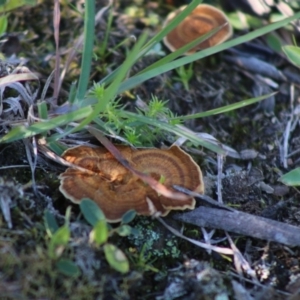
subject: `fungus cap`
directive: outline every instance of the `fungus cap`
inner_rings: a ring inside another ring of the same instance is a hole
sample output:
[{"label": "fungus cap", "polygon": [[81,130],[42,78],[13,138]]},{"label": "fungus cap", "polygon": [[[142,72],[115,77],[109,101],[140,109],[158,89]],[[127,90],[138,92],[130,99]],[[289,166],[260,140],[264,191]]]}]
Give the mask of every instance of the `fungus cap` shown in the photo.
[{"label": "fungus cap", "polygon": [[[199,50],[205,49],[220,44],[232,36],[232,27],[226,15],[220,10],[210,5],[204,4],[200,4],[176,27],[164,37],[163,42],[172,52],[180,48],[212,30],[225,24],[227,24],[212,36],[191,49],[184,54],[187,55],[194,53]],[[169,14],[163,26],[164,27],[187,6],[182,6],[177,10]]]},{"label": "fungus cap", "polygon": [[[85,198],[89,198],[96,202],[105,214],[108,222],[119,222],[124,214],[124,213],[133,208],[139,215],[160,215],[164,216],[168,214],[170,210],[182,210],[187,208],[192,209],[196,206],[194,198],[188,198],[185,200],[175,200],[160,195],[148,185],[118,162],[105,148],[93,148],[85,146],[79,146],[65,151],[62,156],[65,160],[71,163],[87,170],[86,172],[78,169],[69,167],[66,171],[59,176],[60,181],[60,190],[65,197],[76,203],[80,203],[81,199]],[[177,146],[173,146],[168,149],[142,149],[138,150],[125,146],[117,146],[117,148],[135,169],[151,176],[158,181],[162,181],[167,188],[173,190],[172,185],[179,185],[198,193],[204,193],[204,187],[201,170],[191,157]]]}]

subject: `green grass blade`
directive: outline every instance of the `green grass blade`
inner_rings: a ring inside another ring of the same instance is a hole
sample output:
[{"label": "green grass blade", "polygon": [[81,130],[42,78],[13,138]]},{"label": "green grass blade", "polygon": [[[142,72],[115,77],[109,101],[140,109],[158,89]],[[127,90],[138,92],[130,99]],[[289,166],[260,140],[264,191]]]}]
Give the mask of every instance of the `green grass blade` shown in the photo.
[{"label": "green grass blade", "polygon": [[108,47],[108,43],[109,35],[111,31],[112,27],[113,15],[114,12],[111,6],[109,9],[109,12],[107,24],[104,35],[104,37],[99,50],[99,53],[101,57],[104,57]]},{"label": "green grass blade", "polygon": [[[223,149],[221,145],[219,146],[214,143],[212,143],[207,140],[203,139],[195,134],[191,131],[187,131],[178,126],[171,125],[167,123],[138,114],[133,113],[124,111],[120,114],[127,118],[134,118],[139,121],[159,128],[166,131],[171,132],[179,136],[182,136],[187,138],[196,145],[200,145],[210,150],[220,154],[225,154],[225,150]],[[231,111],[258,102],[275,94],[276,93],[266,95],[259,97],[253,98],[219,108],[208,111],[202,113],[185,116],[181,116],[176,118],[172,118],[172,120],[176,119],[185,120],[204,117],[218,114]]]},{"label": "green grass blade", "polygon": [[48,119],[48,112],[47,105],[45,101],[43,101],[37,104],[39,118],[44,120]]},{"label": "green grass blade", "polygon": [[227,112],[241,108],[258,102],[272,96],[276,94],[277,92],[273,93],[272,93],[258,97],[252,98],[235,103],[218,108],[203,112],[189,115],[172,118],[172,120],[177,120],[175,119],[183,120],[187,120],[191,119],[207,117],[208,116],[215,115]]},{"label": "green grass blade", "polygon": [[[143,46],[140,50],[141,50],[136,58],[137,61],[140,57],[141,57],[147,52],[157,43],[162,40],[164,36],[170,32],[173,29],[187,16],[196,8],[196,6],[203,2],[201,1],[203,0],[194,0],[164,28],[161,30]],[[108,84],[112,82],[118,73],[119,72],[119,68],[118,68],[105,77],[100,81],[97,83],[102,84]]]},{"label": "green grass blade", "polygon": [[285,54],[290,62],[295,65],[295,66],[300,67],[300,47],[295,46],[291,45],[285,45],[287,46],[283,46],[282,49]]},{"label": "green grass blade", "polygon": [[202,3],[202,0],[194,0],[188,5],[186,7],[181,13],[176,16],[170,21],[168,25],[163,28],[152,38],[145,45],[142,50],[143,50],[142,55],[150,50],[154,45],[160,41],[171,31],[189,15],[198,5]]},{"label": "green grass blade", "polygon": [[195,145],[202,146],[210,150],[219,154],[226,154],[224,150],[221,146],[218,146],[206,140],[201,138],[191,131],[188,131],[181,128],[177,126],[171,125],[167,123],[151,118],[141,115],[130,112],[124,111],[120,113],[123,117],[128,118],[135,118],[136,120],[149,125],[154,126],[164,131],[167,131],[173,133],[178,136],[186,137],[189,140]]},{"label": "green grass blade", "polygon": [[49,142],[48,143],[48,139],[46,139],[47,144],[47,148],[49,149],[56,154],[60,156],[61,156],[64,151],[67,150],[67,147],[63,144],[57,141]]},{"label": "green grass blade", "polygon": [[133,88],[139,85],[147,80],[174,69],[186,64],[190,63],[196,60],[201,59],[208,56],[243,43],[287,25],[290,22],[300,17],[300,13],[298,13],[293,16],[285,19],[281,21],[271,24],[246,34],[242,36],[226,42],[222,44],[209,48],[188,56],[173,61],[141,74],[136,75],[128,79],[121,84],[118,91],[120,93]]},{"label": "green grass blade", "polygon": [[85,0],[85,8],[84,31],[84,45],[82,57],[81,67],[81,71],[76,98],[76,102],[77,101],[81,102],[83,100],[87,90],[90,74],[91,66],[93,51],[94,39],[95,17],[95,5],[94,0]]},{"label": "green grass blade", "polygon": [[188,51],[197,45],[206,40],[212,36],[220,30],[223,26],[219,26],[202,36],[189,43],[181,48],[166,56],[154,63],[137,74],[138,75],[144,73],[157,67],[162,66],[174,60]]},{"label": "green grass blade", "polygon": [[134,46],[132,50],[127,57],[125,61],[121,66],[114,80],[110,85],[110,86],[106,88],[104,92],[103,101],[96,104],[93,111],[88,117],[81,122],[75,130],[79,130],[93,121],[93,119],[97,117],[100,112],[104,110],[108,103],[114,99],[118,93],[118,88],[128,73],[132,66],[135,62],[138,55],[147,38],[147,33],[142,34],[142,35]]},{"label": "green grass blade", "polygon": [[53,118],[45,122],[39,122],[27,127],[25,126],[19,126],[14,128],[7,134],[0,139],[0,143],[6,143],[30,137],[39,134],[43,133],[46,131],[53,129],[57,127],[62,126],[74,121],[82,119],[88,116],[93,110],[90,106],[88,106],[67,114]]}]

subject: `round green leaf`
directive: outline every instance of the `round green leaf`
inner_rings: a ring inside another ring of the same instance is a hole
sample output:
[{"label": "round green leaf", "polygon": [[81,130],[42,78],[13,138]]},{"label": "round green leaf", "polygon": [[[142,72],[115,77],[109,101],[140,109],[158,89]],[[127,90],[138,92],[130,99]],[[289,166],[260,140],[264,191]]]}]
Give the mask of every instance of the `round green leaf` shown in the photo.
[{"label": "round green leaf", "polygon": [[127,273],[129,270],[129,263],[127,258],[123,252],[122,251],[112,244],[106,243],[103,247],[106,259],[110,266],[114,269],[122,273]]},{"label": "round green leaf", "polygon": [[53,214],[48,210],[46,210],[44,214],[44,218],[45,226],[47,230],[47,234],[48,232],[49,236],[52,236],[59,228],[59,227],[55,218]]},{"label": "round green leaf", "polygon": [[132,231],[132,227],[128,225],[124,224],[117,228],[117,233],[121,236],[126,236],[130,235]]},{"label": "round green leaf", "polygon": [[97,204],[93,201],[89,199],[85,198],[80,202],[80,207],[81,211],[85,218],[88,223],[94,227],[97,223],[97,222],[101,220],[105,220],[105,216],[104,214]]},{"label": "round green leaf", "polygon": [[287,45],[282,47],[283,52],[285,53],[287,57],[290,61],[293,64],[298,67],[300,67],[300,47],[295,46],[291,45]]},{"label": "round green leaf", "polygon": [[52,242],[54,246],[62,245],[66,245],[69,241],[70,237],[70,230],[68,226],[65,225],[56,230],[56,231],[53,235],[51,239],[51,244]]},{"label": "round green leaf", "polygon": [[108,229],[107,224],[105,220],[99,220],[94,227],[94,228],[91,233],[90,236],[94,242],[98,245],[101,245],[107,241],[108,237]]},{"label": "round green leaf", "polygon": [[60,227],[52,236],[49,243],[48,250],[49,256],[54,259],[56,259],[61,256],[63,252],[65,247],[68,243],[70,238],[70,230],[68,226],[67,225],[63,225],[65,226]]},{"label": "round green leaf", "polygon": [[136,211],[134,210],[130,210],[126,212],[122,217],[122,224],[126,224],[130,222],[134,219],[136,215]]},{"label": "round green leaf", "polygon": [[291,186],[300,186],[300,167],[298,168],[296,168],[293,170],[280,177],[280,179],[279,180],[286,185]]},{"label": "round green leaf", "polygon": [[75,263],[70,260],[66,259],[60,259],[56,264],[56,266],[60,272],[64,274],[65,275],[69,276],[76,277],[80,274],[80,271],[78,267]]}]

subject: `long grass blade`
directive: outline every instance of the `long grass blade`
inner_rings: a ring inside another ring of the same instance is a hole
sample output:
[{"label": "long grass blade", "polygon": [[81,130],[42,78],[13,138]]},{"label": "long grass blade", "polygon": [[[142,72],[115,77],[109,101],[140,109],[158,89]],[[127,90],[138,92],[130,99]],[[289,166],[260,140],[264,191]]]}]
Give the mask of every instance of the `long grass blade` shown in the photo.
[{"label": "long grass blade", "polygon": [[227,112],[241,108],[258,102],[263,100],[276,94],[278,92],[274,92],[269,94],[258,97],[252,98],[235,103],[218,108],[203,112],[189,115],[172,118],[172,120],[177,120],[175,119],[184,120],[188,120],[197,118],[201,118],[213,115],[215,115]]},{"label": "long grass blade", "polygon": [[[196,8],[196,6],[203,2],[201,1],[203,0],[194,0],[179,14],[164,28],[161,30],[143,46],[140,50],[140,51],[136,57],[136,61],[140,58],[146,53],[157,43],[162,40],[165,35],[166,35],[172,30],[187,16]],[[112,82],[118,73],[120,67],[119,67],[111,73],[98,82],[100,84],[108,84]]]},{"label": "long grass blade", "polygon": [[189,63],[190,63],[208,56],[240,44],[246,42],[270,32],[282,27],[286,25],[290,22],[300,17],[300,13],[296,13],[294,16],[287,18],[283,20],[266,26],[249,33],[242,36],[226,42],[222,44],[209,48],[188,56],[176,60],[168,63],[146,72],[134,76],[128,79],[121,84],[118,91],[120,93],[133,88],[139,85],[147,80]]},{"label": "long grass blade", "polygon": [[141,48],[145,42],[147,37],[147,33],[144,33],[139,39],[120,68],[117,75],[114,80],[109,87],[105,89],[103,99],[103,101],[96,104],[94,108],[93,112],[78,125],[75,129],[76,131],[91,123],[94,118],[97,117],[100,112],[104,110],[108,103],[114,99],[118,93],[118,88],[128,73],[128,72],[134,63],[137,56]]},{"label": "long grass blade", "polygon": [[84,45],[82,57],[81,67],[81,71],[76,98],[79,102],[83,100],[87,90],[90,74],[93,51],[94,39],[95,15],[95,4],[94,0],[85,0],[85,9],[84,32]]},{"label": "long grass blade", "polygon": [[184,46],[170,54],[164,57],[138,73],[137,75],[144,73],[157,67],[162,66],[174,60],[202,42],[208,39],[215,34],[224,27],[227,23],[214,29],[202,36],[198,38]]},{"label": "long grass blade", "polygon": [[73,112],[60,116],[54,118],[48,121],[44,122],[39,122],[27,127],[28,126],[19,126],[14,128],[7,134],[0,139],[0,143],[6,143],[30,137],[36,135],[55,128],[61,126],[68,124],[70,122],[82,119],[88,116],[93,110],[90,106],[88,106],[77,110]]},{"label": "long grass blade", "polygon": [[187,131],[177,126],[172,125],[158,120],[141,115],[126,111],[123,111],[119,114],[125,118],[134,118],[142,123],[148,124],[152,126],[156,127],[164,131],[167,131],[173,133],[178,136],[182,136],[186,138],[192,142],[195,145],[204,147],[210,150],[219,154],[225,155],[226,151],[220,146],[218,146],[198,136],[191,131]]}]

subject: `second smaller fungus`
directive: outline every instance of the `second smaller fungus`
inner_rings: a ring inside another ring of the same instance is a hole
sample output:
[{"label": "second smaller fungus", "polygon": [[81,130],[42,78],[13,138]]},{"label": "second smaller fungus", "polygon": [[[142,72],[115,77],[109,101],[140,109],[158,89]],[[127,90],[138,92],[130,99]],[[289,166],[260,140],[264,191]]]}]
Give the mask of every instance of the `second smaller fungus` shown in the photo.
[{"label": "second smaller fungus", "polygon": [[[217,45],[227,40],[232,34],[232,27],[226,15],[220,10],[210,5],[204,4],[200,4],[176,27],[164,37],[163,42],[172,52],[184,46],[214,29],[223,25],[224,25],[219,31],[187,52],[186,55],[191,54],[203,49]],[[187,6],[182,6],[177,10],[169,14],[163,26],[164,27]]]}]

